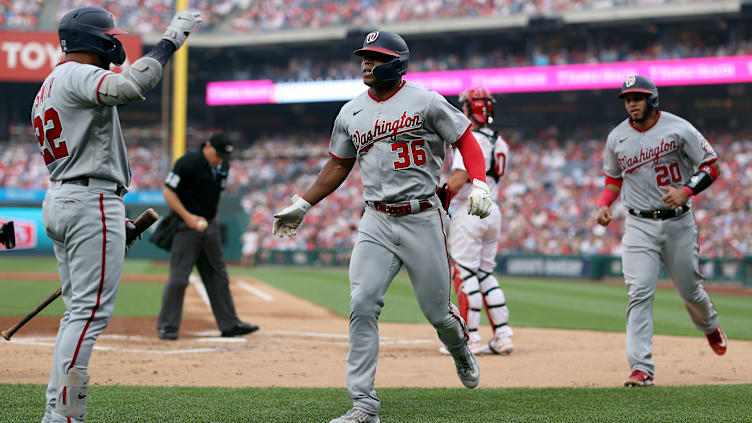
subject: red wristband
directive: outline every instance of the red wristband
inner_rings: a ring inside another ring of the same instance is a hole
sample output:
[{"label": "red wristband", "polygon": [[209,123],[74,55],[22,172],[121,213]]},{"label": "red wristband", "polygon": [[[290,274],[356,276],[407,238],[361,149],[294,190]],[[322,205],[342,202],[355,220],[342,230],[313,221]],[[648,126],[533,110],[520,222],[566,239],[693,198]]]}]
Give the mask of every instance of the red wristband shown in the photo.
[{"label": "red wristband", "polygon": [[691,188],[690,188],[687,186],[682,186],[682,190],[690,197],[694,195],[694,193]]},{"label": "red wristband", "polygon": [[605,206],[610,207],[614,201],[618,198],[618,193],[615,192],[608,189],[604,189],[601,194],[601,196],[598,205],[600,207]]}]

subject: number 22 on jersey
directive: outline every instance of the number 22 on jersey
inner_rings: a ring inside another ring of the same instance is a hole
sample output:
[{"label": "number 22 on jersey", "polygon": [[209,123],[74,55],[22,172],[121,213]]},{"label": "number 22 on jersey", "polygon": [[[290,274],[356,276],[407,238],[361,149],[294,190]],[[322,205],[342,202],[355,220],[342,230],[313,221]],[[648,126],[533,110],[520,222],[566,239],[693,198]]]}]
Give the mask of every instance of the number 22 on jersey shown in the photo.
[{"label": "number 22 on jersey", "polygon": [[[60,159],[69,155],[65,140],[60,138],[63,129],[60,121],[58,112],[52,107],[45,110],[43,116],[38,115],[34,118],[33,123],[35,134],[40,147],[40,152],[44,159],[45,165],[49,165],[54,161]],[[48,146],[44,145],[46,140]]]}]

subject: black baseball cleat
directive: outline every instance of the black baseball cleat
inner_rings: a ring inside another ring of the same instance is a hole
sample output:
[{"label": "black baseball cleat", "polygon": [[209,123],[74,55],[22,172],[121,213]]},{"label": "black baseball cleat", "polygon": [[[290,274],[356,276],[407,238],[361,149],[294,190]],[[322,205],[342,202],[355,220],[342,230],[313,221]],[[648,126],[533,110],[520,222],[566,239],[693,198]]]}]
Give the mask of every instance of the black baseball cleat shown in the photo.
[{"label": "black baseball cleat", "polygon": [[231,337],[244,335],[252,333],[256,331],[260,328],[258,325],[253,325],[245,322],[241,322],[237,324],[237,325],[230,329],[222,331],[221,334],[222,337]]},{"label": "black baseball cleat", "polygon": [[164,340],[177,340],[178,338],[178,331],[173,329],[160,329],[159,332],[159,339]]}]

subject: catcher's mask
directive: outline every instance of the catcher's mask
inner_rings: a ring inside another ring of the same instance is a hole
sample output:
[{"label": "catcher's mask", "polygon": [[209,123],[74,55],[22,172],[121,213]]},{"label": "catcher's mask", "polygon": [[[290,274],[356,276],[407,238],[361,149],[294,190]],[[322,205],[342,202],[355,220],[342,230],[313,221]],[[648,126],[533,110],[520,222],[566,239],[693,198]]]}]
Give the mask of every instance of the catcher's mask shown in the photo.
[{"label": "catcher's mask", "polygon": [[487,88],[480,86],[474,86],[462,92],[459,96],[459,100],[462,105],[464,113],[470,118],[476,122],[485,125],[493,123],[494,109],[495,100]]},{"label": "catcher's mask", "polygon": [[81,7],[71,11],[64,15],[60,22],[58,30],[61,48],[64,53],[83,51],[92,52],[104,58],[115,65],[122,65],[126,58],[126,53],[122,44],[115,36],[128,33],[115,27],[113,16],[109,11],[100,7]]},{"label": "catcher's mask", "polygon": [[626,93],[643,93],[648,95],[648,107],[652,109],[658,109],[659,105],[659,97],[657,88],[653,81],[647,77],[638,75],[628,77],[623,83],[617,98],[623,98]]},{"label": "catcher's mask", "polygon": [[407,45],[404,39],[399,35],[395,33],[387,31],[375,31],[368,34],[365,38],[363,43],[363,47],[353,52],[356,56],[362,56],[363,52],[369,51],[378,53],[394,58],[385,63],[375,67],[372,71],[375,80],[384,81],[396,80],[406,74],[410,53]]}]

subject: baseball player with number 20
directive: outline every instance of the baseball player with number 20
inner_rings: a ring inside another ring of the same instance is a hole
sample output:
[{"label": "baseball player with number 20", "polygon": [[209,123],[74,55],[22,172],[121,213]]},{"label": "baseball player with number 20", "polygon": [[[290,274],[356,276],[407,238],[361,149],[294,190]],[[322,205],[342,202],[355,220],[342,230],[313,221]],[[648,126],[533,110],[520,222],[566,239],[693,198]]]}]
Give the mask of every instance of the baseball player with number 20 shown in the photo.
[{"label": "baseball player with number 20", "polygon": [[189,33],[200,20],[196,12],[180,12],[175,15],[159,43],[148,53],[119,74],[109,71],[110,64],[121,65],[126,58],[123,46],[116,36],[125,33],[115,27],[113,17],[107,10],[97,7],[83,7],[68,12],[59,23],[59,36],[64,58],[44,81],[33,103],[31,121],[41,154],[50,173],[51,184],[43,202],[43,222],[46,233],[53,242],[62,286],[62,297],[66,307],[55,342],[50,380],[46,392],[46,407],[42,423],[69,423],[85,421],[89,361],[95,341],[108,324],[114,308],[126,250],[126,227],[123,197],[132,179],[116,106],[145,100],[143,95],[156,86],[161,78],[163,68],[171,56],[185,41]]},{"label": "baseball player with number 20", "polygon": [[[450,255],[455,263],[453,282],[458,299],[457,305],[463,318],[467,324],[470,336],[469,345],[474,354],[493,354],[508,355],[515,349],[511,339],[513,332],[508,324],[509,312],[504,293],[493,273],[500,234],[502,217],[496,201],[498,196],[498,181],[505,173],[509,158],[509,147],[497,132],[488,126],[493,120],[495,100],[486,87],[476,86],[463,91],[459,97],[464,113],[471,120],[473,133],[484,154],[486,175],[493,202],[490,215],[485,220],[468,214],[463,206],[472,188],[461,154],[455,150],[451,171],[446,187],[450,201],[449,210],[451,217],[448,239]],[[483,306],[486,310],[494,335],[488,344],[481,344],[481,337],[478,331]],[[448,355],[448,349],[441,347],[440,352]]]},{"label": "baseball player with number 20", "polygon": [[626,314],[626,353],[632,372],[624,382],[624,386],[653,386],[655,366],[652,360],[653,340],[653,303],[658,275],[662,264],[676,287],[695,326],[704,333],[715,354],[723,355],[727,348],[727,337],[718,325],[718,312],[704,288],[699,266],[698,232],[691,210],[691,197],[707,189],[720,174],[719,160],[710,143],[687,121],[673,114],[659,110],[658,89],[648,77],[631,75],[624,82],[618,97],[623,98],[628,117],[608,134],[604,156],[605,187],[599,202],[597,222],[606,227],[612,219],[610,207],[621,192],[622,201],[628,210],[622,242],[623,246],[622,265],[629,301]]},{"label": "baseball player with number 20", "polygon": [[366,205],[349,266],[350,292],[350,349],[347,361],[347,387],[353,402],[353,409],[330,423],[379,422],[380,401],[376,395],[374,385],[379,349],[378,318],[384,304],[384,296],[391,282],[402,267],[406,268],[421,310],[437,331],[439,337],[453,357],[459,378],[466,387],[473,388],[478,385],[480,373],[477,360],[467,346],[468,336],[467,328],[456,307],[450,303],[450,269],[446,236],[448,220],[436,193],[447,143],[452,143],[461,153],[473,184],[467,203],[468,213],[484,218],[489,214],[492,201],[486,181],[483,154],[471,132],[469,120],[441,95],[404,81],[409,59],[408,47],[402,36],[386,31],[377,31],[366,35],[362,48],[353,52],[361,58],[362,79],[369,89],[344,105],[335,120],[329,150],[331,157],[311,187],[301,197],[293,196],[293,205],[276,214],[273,229],[274,234],[293,235],[309,209],[336,189],[346,178],[357,160],[360,167]]}]

